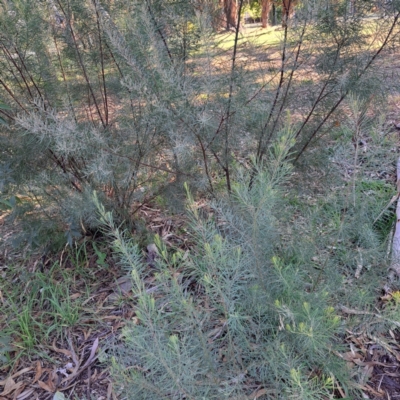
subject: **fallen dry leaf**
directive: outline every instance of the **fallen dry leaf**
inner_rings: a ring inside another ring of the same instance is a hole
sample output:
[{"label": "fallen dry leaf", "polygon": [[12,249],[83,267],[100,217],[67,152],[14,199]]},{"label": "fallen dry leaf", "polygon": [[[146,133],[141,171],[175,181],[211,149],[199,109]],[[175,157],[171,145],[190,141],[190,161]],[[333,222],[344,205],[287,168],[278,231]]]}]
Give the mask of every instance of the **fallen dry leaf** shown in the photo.
[{"label": "fallen dry leaf", "polygon": [[72,358],[72,354],[71,351],[67,350],[68,349],[63,349],[57,348],[55,344],[55,340],[54,340],[52,345],[52,349],[57,352],[65,355],[70,358]]},{"label": "fallen dry leaf", "polygon": [[370,386],[367,383],[364,387],[364,390],[366,390],[373,394],[374,396],[378,396],[380,397],[385,394],[385,392],[381,390],[378,391],[374,389]]},{"label": "fallen dry leaf", "polygon": [[97,337],[93,343],[90,354],[88,358],[85,363],[81,366],[73,349],[72,344],[71,345],[73,359],[75,361],[76,365],[74,369],[70,375],[62,380],[61,383],[62,384],[69,381],[69,382],[73,381],[76,377],[86,369],[91,363],[97,359],[97,357],[95,354],[97,350],[99,342],[98,338]]},{"label": "fallen dry leaf", "polygon": [[108,385],[107,390],[107,400],[110,400],[112,395],[112,383],[111,381]]},{"label": "fallen dry leaf", "polygon": [[46,383],[51,388],[52,388],[53,393],[55,391],[58,385],[59,380],[57,372],[57,370],[56,368],[50,373]]},{"label": "fallen dry leaf", "polygon": [[87,366],[91,364],[92,360],[93,362],[95,358],[95,354],[97,350],[99,342],[99,338],[96,338],[92,346],[91,352],[87,360],[83,366],[82,369],[86,368]]},{"label": "fallen dry leaf", "polygon": [[11,378],[13,379],[23,374],[32,370],[34,368],[30,367],[27,367],[15,373],[5,380],[1,381],[0,382],[0,386],[4,386],[9,378]]},{"label": "fallen dry leaf", "polygon": [[22,393],[26,386],[26,383],[24,382],[22,382],[22,384],[15,392],[13,396],[13,400],[16,400],[21,393]]},{"label": "fallen dry leaf", "polygon": [[39,380],[38,383],[38,384],[40,387],[48,392],[53,393],[54,391],[54,389],[53,389],[48,385],[44,382]]},{"label": "fallen dry leaf", "polygon": [[42,368],[41,363],[40,361],[37,361],[36,366],[36,371],[34,379],[32,383],[36,383],[39,379],[41,376],[43,372]]},{"label": "fallen dry leaf", "polygon": [[33,397],[30,397],[34,391],[34,389],[30,388],[19,394],[16,398],[18,400],[24,400],[28,398],[30,399]]},{"label": "fallen dry leaf", "polygon": [[372,375],[373,370],[373,366],[369,365],[365,365],[361,373],[361,382],[367,382],[370,378]]},{"label": "fallen dry leaf", "polygon": [[257,390],[252,393],[248,398],[250,400],[256,399],[266,394],[267,394],[267,390],[265,389],[259,389],[261,390]]},{"label": "fallen dry leaf", "polygon": [[23,384],[24,386],[24,382],[22,381],[16,383],[12,378],[13,377],[10,377],[6,379],[4,389],[2,393],[0,393],[0,396],[5,396],[19,389]]},{"label": "fallen dry leaf", "polygon": [[89,338],[92,331],[91,327],[88,331],[83,331],[84,339],[85,341],[89,339],[87,338]]}]

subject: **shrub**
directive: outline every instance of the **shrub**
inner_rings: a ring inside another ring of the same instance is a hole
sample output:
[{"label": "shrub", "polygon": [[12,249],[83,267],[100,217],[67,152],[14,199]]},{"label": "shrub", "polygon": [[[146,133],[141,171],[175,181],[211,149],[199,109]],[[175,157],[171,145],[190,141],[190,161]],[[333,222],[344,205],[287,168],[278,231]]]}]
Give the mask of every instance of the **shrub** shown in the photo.
[{"label": "shrub", "polygon": [[[51,230],[67,237],[70,242],[81,230],[95,227],[90,193],[95,189],[106,206],[114,209],[120,220],[130,220],[142,204],[158,196],[164,196],[169,206],[179,208],[183,200],[182,182],[187,181],[194,193],[218,195],[221,186],[232,192],[234,166],[254,155],[261,163],[286,123],[286,111],[291,110],[297,143],[293,150],[297,159],[326,133],[323,127],[333,119],[342,120],[344,100],[351,91],[367,98],[377,91],[378,75],[368,75],[373,65],[388,46],[392,45],[399,14],[395,2],[380,11],[382,19],[367,22],[362,18],[371,12],[372,2],[367,2],[348,15],[346,2],[337,7],[330,7],[328,3],[305,2],[297,8],[295,19],[284,28],[277,43],[269,50],[265,43],[244,41],[241,48],[240,31],[234,33],[228,54],[223,56],[212,28],[214,2],[185,2],[150,0],[100,2],[60,0],[44,3],[25,0],[16,3],[2,2],[0,16],[0,96],[13,109],[0,111],[9,124],[1,127],[1,143],[0,183],[6,201],[13,196],[25,196],[25,201],[13,208],[13,216],[23,215],[34,232]],[[248,68],[248,61],[266,54],[272,59],[261,68]],[[47,219],[44,230],[31,220],[41,223]]]},{"label": "shrub", "polygon": [[336,388],[343,387],[351,394],[350,372],[337,354],[341,347],[341,338],[346,324],[332,306],[338,290],[343,289],[341,269],[331,266],[336,256],[330,257],[328,271],[316,270],[310,256],[327,245],[316,241],[305,257],[303,245],[312,240],[308,233],[311,226],[303,227],[297,236],[291,227],[293,219],[283,189],[292,169],[287,157],[291,144],[290,132],[286,132],[274,147],[275,151],[265,165],[256,167],[257,172],[250,187],[251,173],[239,172],[230,197],[214,204],[212,216],[205,218],[201,217],[190,194],[187,195],[193,246],[189,253],[168,249],[158,237],[156,242],[160,256],[153,270],[144,264],[140,251],[115,226],[111,213],[107,213],[97,200],[103,226],[113,240],[113,247],[123,267],[131,271],[133,286],[133,295],[137,299],[135,320],[127,325],[118,340],[110,343],[107,358],[112,364],[113,377],[127,398],[136,399],[184,398],[198,399],[245,398],[319,399],[334,398]]}]

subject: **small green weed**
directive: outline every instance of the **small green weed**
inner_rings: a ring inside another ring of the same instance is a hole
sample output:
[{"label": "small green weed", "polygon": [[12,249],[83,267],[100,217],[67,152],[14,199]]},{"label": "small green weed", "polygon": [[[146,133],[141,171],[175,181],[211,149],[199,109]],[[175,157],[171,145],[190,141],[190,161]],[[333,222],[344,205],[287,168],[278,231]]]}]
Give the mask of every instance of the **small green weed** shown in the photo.
[{"label": "small green weed", "polygon": [[[17,351],[18,355],[27,354],[31,355],[39,350],[37,346],[47,340],[61,337],[66,328],[76,327],[81,319],[83,314],[82,302],[88,297],[87,289],[83,280],[77,280],[74,269],[67,269],[58,262],[54,262],[48,271],[44,272],[39,271],[31,272],[27,271],[26,267],[22,262],[7,268],[0,280],[4,300],[0,305],[0,313],[5,316],[0,322],[0,327],[3,332],[12,332],[11,340],[7,341],[9,336],[0,339],[0,357],[3,362],[10,361],[9,352],[9,343],[13,343],[13,351]],[[74,256],[76,261],[84,253],[82,253]],[[19,281],[18,290],[15,284],[17,278]],[[76,288],[79,282],[80,287]]]},{"label": "small green weed", "polygon": [[10,334],[5,332],[1,332],[0,337],[0,362],[3,364],[8,364],[10,361],[10,352],[12,351],[11,340],[11,336]]},{"label": "small green weed", "polygon": [[107,268],[108,266],[108,265],[105,260],[106,260],[107,254],[99,249],[93,241],[92,245],[94,250],[97,257],[97,262],[96,260],[97,265],[103,268]]}]

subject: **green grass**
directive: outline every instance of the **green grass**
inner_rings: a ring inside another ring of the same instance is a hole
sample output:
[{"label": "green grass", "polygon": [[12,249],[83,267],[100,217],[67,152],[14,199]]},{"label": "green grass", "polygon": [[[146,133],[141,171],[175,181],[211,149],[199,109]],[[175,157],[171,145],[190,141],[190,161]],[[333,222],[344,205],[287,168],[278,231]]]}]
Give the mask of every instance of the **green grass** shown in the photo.
[{"label": "green grass", "polygon": [[[246,45],[247,43],[256,46],[276,46],[281,43],[282,35],[282,28],[278,26],[271,27],[263,29],[259,26],[249,26],[247,25],[244,29],[239,35],[238,45],[242,47]],[[228,50],[233,48],[235,39],[235,34],[232,32],[225,33],[219,34],[215,36],[215,43],[217,47],[224,50]]]},{"label": "green grass", "polygon": [[[265,46],[270,47],[279,46],[283,37],[283,29],[280,25],[272,26],[265,28],[261,28],[260,24],[254,24],[250,25],[244,25],[243,29],[239,34],[238,46],[243,47],[250,43],[253,46]],[[233,49],[235,38],[235,32],[223,32],[215,35],[215,46],[220,49],[225,50]],[[379,31],[379,25],[372,15],[370,18],[366,18],[363,22],[363,27],[362,32],[367,37],[373,37],[376,32]],[[378,46],[380,41],[378,40],[374,47]]]},{"label": "green grass", "polygon": [[[64,336],[66,330],[82,326],[82,319],[87,315],[87,308],[84,309],[84,302],[90,298],[90,290],[85,282],[93,283],[93,276],[90,280],[89,269],[83,269],[87,260],[82,249],[71,252],[73,263],[68,259],[63,263],[56,261],[49,266],[44,266],[42,271],[38,270],[30,272],[27,267],[31,262],[17,262],[4,269],[0,279],[3,300],[0,304],[0,327],[1,331],[0,342],[0,356],[3,361],[22,356],[35,354],[38,350],[38,346]],[[66,268],[67,263],[72,266],[77,265],[77,271],[73,268]],[[7,338],[11,339],[13,346],[8,346]],[[96,309],[92,309],[93,315]]]},{"label": "green grass", "polygon": [[[48,337],[52,331],[58,331],[60,333],[61,328],[65,326],[72,326],[78,321],[80,311],[78,306],[69,300],[69,290],[68,286],[61,285],[51,281],[51,274],[47,277],[43,274],[37,274],[25,287],[25,295],[19,296],[18,290],[14,290],[7,298],[6,305],[1,312],[9,314],[12,309],[15,318],[8,322],[8,327],[14,331],[15,341],[18,347],[25,350],[31,351],[44,337]],[[55,272],[54,267],[51,272]]]}]

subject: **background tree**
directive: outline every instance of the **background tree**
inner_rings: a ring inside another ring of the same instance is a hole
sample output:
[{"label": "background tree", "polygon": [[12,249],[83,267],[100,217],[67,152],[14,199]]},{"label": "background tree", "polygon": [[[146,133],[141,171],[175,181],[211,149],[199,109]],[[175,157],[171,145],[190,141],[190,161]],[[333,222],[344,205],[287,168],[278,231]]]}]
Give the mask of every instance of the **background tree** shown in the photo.
[{"label": "background tree", "polygon": [[268,21],[271,15],[271,8],[272,10],[273,26],[275,23],[275,16],[277,7],[280,9],[282,22],[282,26],[285,26],[289,18],[293,15],[295,6],[297,1],[289,0],[284,0],[278,3],[279,2],[268,0],[259,0],[261,7],[261,23],[263,28],[266,28],[268,25]]},{"label": "background tree", "polygon": [[235,28],[237,24],[237,18],[238,6],[237,1],[239,0],[224,0],[223,7],[224,5],[224,10],[226,18],[226,27],[228,30],[232,28],[236,29]]},{"label": "background tree", "polygon": [[269,0],[261,0],[261,19],[262,27],[265,28],[268,26],[268,20],[270,12],[271,1]]}]

